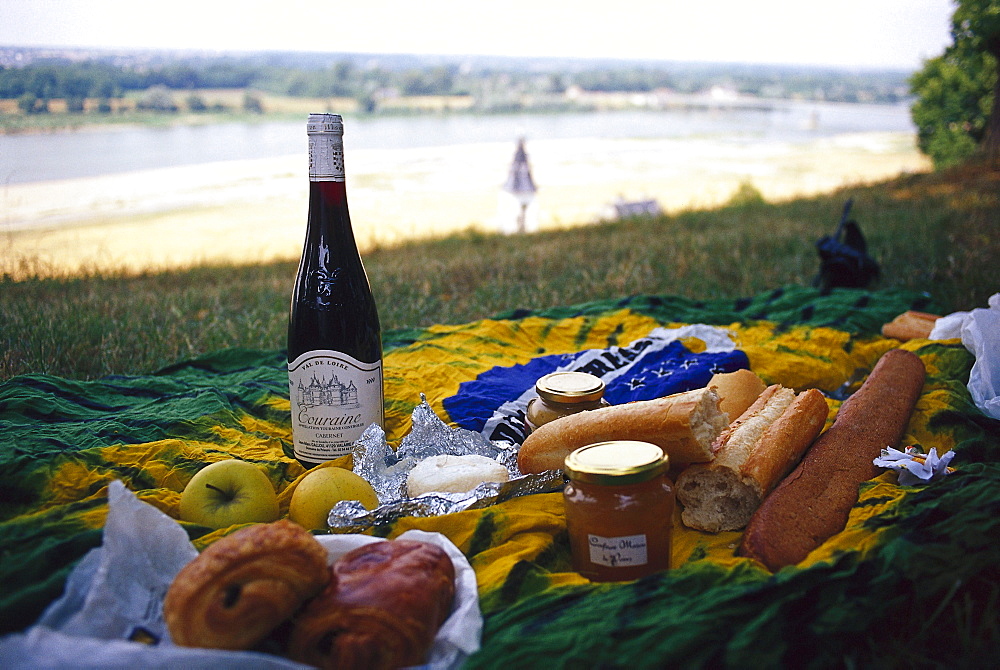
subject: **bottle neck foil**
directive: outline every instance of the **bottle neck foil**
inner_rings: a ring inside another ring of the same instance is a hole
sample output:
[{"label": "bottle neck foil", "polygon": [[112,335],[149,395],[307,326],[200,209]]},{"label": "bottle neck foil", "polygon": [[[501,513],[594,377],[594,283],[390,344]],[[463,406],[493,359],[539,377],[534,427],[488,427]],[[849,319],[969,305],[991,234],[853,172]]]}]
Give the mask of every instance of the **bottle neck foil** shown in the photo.
[{"label": "bottle neck foil", "polygon": [[307,126],[307,132],[309,152],[309,175],[310,181],[345,181],[343,141],[343,124],[340,116],[333,114],[310,114]]}]

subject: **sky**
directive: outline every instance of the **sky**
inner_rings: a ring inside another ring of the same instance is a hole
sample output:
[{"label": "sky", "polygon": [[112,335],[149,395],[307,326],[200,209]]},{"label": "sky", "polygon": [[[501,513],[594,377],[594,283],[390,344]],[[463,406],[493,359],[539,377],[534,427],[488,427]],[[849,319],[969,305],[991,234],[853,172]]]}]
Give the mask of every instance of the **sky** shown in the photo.
[{"label": "sky", "polygon": [[51,46],[190,49],[220,51],[296,51],[640,59],[669,61],[792,64],[858,68],[919,69],[925,60],[939,55],[950,42],[949,29],[954,0],[607,0],[603,2],[539,0],[350,0],[344,3],[327,0],[169,0],[161,3],[136,0],[0,0],[0,46]]}]

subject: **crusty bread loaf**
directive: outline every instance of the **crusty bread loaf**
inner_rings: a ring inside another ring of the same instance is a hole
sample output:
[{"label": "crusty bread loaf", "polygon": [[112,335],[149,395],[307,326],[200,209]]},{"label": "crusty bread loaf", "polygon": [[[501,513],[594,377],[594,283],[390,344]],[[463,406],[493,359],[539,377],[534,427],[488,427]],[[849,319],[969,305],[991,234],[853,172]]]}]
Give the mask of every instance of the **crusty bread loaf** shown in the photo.
[{"label": "crusty bread loaf", "polygon": [[843,403],[832,426],[818,439],[799,464],[765,499],[747,525],[740,549],[742,555],[757,559],[771,570],[798,563],[828,538],[844,529],[851,509],[858,500],[859,484],[879,474],[872,461],[879,456],[883,448],[896,446],[904,433],[924,383],[925,369],[919,357],[905,350],[893,349],[884,354],[859,390]]},{"label": "crusty bread loaf", "polygon": [[746,411],[765,390],[766,386],[759,376],[747,368],[728,373],[715,373],[706,386],[715,388],[720,398],[720,408],[727,414],[730,422],[734,421]]},{"label": "crusty bread loaf", "polygon": [[795,390],[775,385],[766,388],[748,408],[717,439],[714,446],[715,457],[710,463],[693,465],[683,471],[677,479],[677,496],[683,506],[682,520],[685,525],[703,531],[716,532],[743,528],[768,492],[791,470],[822,429],[828,415],[828,407],[822,393],[812,388],[796,396]]},{"label": "crusty bread loaf", "polygon": [[883,336],[905,341],[918,338],[928,338],[939,316],[923,312],[910,310],[899,315],[889,322],[883,325],[881,331]]},{"label": "crusty bread loaf", "polygon": [[649,442],[661,447],[669,457],[672,465],[709,461],[714,456],[711,447],[715,439],[728,425],[728,417],[719,407],[719,396],[715,389],[706,387],[651,400],[639,401],[586,411],[562,417],[539,427],[528,436],[520,448],[517,460],[522,474],[535,473],[563,468],[565,458],[576,448],[607,440],[635,440]]}]

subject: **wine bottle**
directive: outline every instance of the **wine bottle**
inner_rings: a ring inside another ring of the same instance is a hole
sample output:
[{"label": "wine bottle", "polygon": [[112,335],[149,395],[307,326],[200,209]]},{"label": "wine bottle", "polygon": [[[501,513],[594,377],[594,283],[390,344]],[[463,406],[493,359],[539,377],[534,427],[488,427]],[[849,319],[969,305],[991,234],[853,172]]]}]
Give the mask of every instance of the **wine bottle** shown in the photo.
[{"label": "wine bottle", "polygon": [[309,153],[309,204],[307,230],[290,306],[287,351],[294,456],[306,469],[350,452],[352,445],[371,423],[384,424],[381,330],[377,309],[352,229],[346,193],[343,153],[343,123],[340,114],[310,114],[307,125]]}]

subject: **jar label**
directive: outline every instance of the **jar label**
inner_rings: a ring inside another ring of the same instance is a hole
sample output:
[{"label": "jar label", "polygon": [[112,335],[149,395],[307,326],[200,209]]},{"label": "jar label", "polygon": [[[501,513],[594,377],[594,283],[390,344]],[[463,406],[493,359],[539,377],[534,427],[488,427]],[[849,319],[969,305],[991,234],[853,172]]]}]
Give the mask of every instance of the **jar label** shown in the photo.
[{"label": "jar label", "polygon": [[326,350],[317,350],[304,353],[288,364],[290,403],[295,457],[310,462],[323,462],[350,453],[351,446],[372,423],[383,424],[383,391],[382,362],[364,363],[344,353]]},{"label": "jar label", "polygon": [[645,534],[615,537],[604,537],[588,533],[589,552],[591,563],[615,568],[632,567],[646,565],[648,561],[647,554],[647,538]]}]

